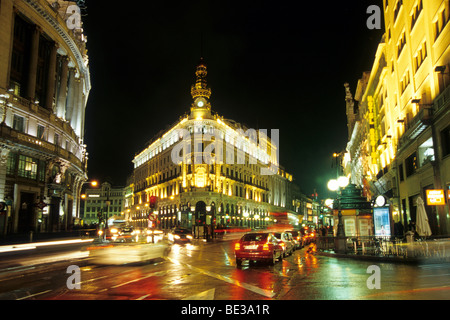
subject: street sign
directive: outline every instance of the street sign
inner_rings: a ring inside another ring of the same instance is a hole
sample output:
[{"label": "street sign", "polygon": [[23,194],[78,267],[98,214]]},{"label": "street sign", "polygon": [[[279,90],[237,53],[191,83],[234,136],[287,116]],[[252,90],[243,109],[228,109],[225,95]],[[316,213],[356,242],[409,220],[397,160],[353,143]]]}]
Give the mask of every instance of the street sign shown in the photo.
[{"label": "street sign", "polygon": [[157,217],[156,216],[154,213],[150,213],[152,214],[149,214],[148,219],[151,221],[155,221]]},{"label": "street sign", "polygon": [[436,190],[431,189],[430,190],[426,190],[427,205],[445,205],[445,199],[444,190],[442,189],[434,189]]}]

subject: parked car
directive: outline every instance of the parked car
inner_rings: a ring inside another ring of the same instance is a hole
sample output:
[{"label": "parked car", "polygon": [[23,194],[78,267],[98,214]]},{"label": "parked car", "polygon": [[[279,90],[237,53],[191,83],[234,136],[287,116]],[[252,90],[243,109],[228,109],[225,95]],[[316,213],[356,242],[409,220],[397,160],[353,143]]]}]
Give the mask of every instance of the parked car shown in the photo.
[{"label": "parked car", "polygon": [[285,257],[292,254],[294,250],[294,244],[293,240],[290,239],[287,233],[283,232],[277,232],[273,234],[277,239],[283,243],[284,251],[284,252],[283,256]]},{"label": "parked car", "polygon": [[287,231],[288,234],[289,232],[292,236],[295,244],[295,249],[299,249],[303,248],[304,245],[302,233],[299,231]]},{"label": "parked car", "polygon": [[276,263],[277,260],[282,260],[284,252],[282,245],[272,233],[258,232],[245,234],[239,241],[235,243],[235,250],[236,264],[238,267],[242,265],[242,260],[257,261],[265,261],[272,265]]}]

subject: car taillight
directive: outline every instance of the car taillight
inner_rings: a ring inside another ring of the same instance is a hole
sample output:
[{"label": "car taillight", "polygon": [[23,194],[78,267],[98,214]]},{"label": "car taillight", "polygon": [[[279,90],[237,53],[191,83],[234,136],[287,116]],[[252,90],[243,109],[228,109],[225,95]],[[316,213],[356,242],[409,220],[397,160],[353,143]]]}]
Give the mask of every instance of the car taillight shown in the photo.
[{"label": "car taillight", "polygon": [[235,246],[235,251],[241,250],[240,249],[240,243],[236,243]]},{"label": "car taillight", "polygon": [[280,242],[280,245],[283,249],[285,245],[284,242]]},{"label": "car taillight", "polygon": [[269,244],[267,243],[266,242],[263,246],[263,251],[269,251]]}]

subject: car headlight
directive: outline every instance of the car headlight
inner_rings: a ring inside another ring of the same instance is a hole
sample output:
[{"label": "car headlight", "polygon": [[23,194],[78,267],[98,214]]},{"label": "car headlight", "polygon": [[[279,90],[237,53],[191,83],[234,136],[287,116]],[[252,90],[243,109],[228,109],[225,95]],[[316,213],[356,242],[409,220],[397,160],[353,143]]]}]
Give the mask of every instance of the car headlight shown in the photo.
[{"label": "car headlight", "polygon": [[193,239],[192,235],[187,235],[186,238],[192,240]]},{"label": "car headlight", "polygon": [[174,239],[180,239],[180,236],[178,235],[174,235]]},{"label": "car headlight", "polygon": [[118,233],[118,229],[114,228],[113,228],[109,231],[112,233]]}]

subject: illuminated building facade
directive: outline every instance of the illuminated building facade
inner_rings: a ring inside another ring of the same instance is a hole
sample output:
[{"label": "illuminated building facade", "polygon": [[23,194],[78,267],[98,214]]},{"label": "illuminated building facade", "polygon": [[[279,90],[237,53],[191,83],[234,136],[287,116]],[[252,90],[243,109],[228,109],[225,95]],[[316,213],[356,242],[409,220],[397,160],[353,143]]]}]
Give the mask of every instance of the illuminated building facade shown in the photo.
[{"label": "illuminated building facade", "polygon": [[124,219],[125,189],[122,187],[113,187],[109,182],[103,182],[100,188],[88,188],[85,190],[84,209],[83,224],[88,225],[99,224],[99,214],[105,218],[113,220],[120,220]]},{"label": "illuminated building facade", "polygon": [[0,173],[0,201],[6,203],[6,213],[0,215],[0,233],[51,232],[68,230],[79,221],[80,191],[86,178],[87,157],[84,142],[84,120],[86,103],[91,86],[85,38],[81,27],[80,12],[76,2],[57,0],[1,0],[0,5],[0,110],[1,114],[0,135],[1,160]]},{"label": "illuminated building facade", "polygon": [[[449,2],[440,0],[384,0],[385,33],[379,45],[371,71],[364,73],[358,84],[354,98],[346,83],[346,102],[349,132],[348,153],[345,158],[347,174],[351,174],[352,183],[362,186],[368,199],[382,194],[390,200],[394,222],[400,222],[406,227],[410,220],[416,221],[417,198],[426,199],[426,190],[435,189],[444,189],[448,198],[450,184],[450,76],[450,45]],[[447,204],[438,206],[425,206],[433,235],[448,234],[450,221],[447,198]]]},{"label": "illuminated building facade", "polygon": [[[196,79],[191,89],[192,103],[189,114],[183,117],[166,132],[156,138],[133,159],[134,172],[129,182],[133,194],[128,197],[126,211],[127,219],[137,226],[148,227],[148,214],[156,211],[157,216],[156,225],[162,228],[169,228],[176,225],[190,227],[198,225],[205,226],[267,226],[273,219],[271,213],[286,212],[286,217],[296,223],[303,218],[298,214],[300,206],[296,199],[300,199],[300,191],[293,182],[293,176],[285,171],[278,165],[277,146],[273,141],[278,131],[272,131],[271,139],[262,131],[251,130],[234,121],[223,118],[212,111],[210,101],[211,91],[206,82],[207,70],[205,62],[201,60],[195,71]],[[157,199],[157,205],[153,205],[151,199]]]}]

